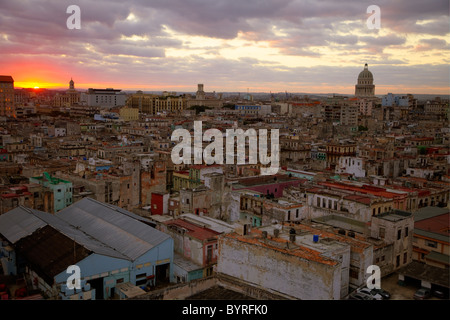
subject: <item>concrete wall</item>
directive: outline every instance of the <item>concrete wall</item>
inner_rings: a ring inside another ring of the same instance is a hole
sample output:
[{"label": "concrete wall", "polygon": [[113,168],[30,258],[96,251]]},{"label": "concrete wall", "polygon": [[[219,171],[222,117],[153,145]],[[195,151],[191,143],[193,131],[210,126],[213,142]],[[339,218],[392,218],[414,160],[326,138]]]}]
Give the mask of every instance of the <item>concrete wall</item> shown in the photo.
[{"label": "concrete wall", "polygon": [[341,263],[334,266],[324,264],[304,259],[259,245],[255,245],[244,243],[228,237],[221,237],[219,240],[219,256],[217,268],[217,272],[225,274],[251,283],[266,288],[300,299],[315,299],[319,300],[323,299],[327,300],[340,299],[341,289]]},{"label": "concrete wall", "polygon": [[223,274],[216,274],[216,275],[200,279],[196,279],[186,283],[177,284],[163,289],[152,291],[140,296],[133,298],[140,300],[183,300],[188,298],[193,295],[214,287],[219,286],[248,296],[258,300],[281,300],[296,299],[289,296],[279,294],[270,290],[256,286],[250,284],[235,278],[232,278]]}]

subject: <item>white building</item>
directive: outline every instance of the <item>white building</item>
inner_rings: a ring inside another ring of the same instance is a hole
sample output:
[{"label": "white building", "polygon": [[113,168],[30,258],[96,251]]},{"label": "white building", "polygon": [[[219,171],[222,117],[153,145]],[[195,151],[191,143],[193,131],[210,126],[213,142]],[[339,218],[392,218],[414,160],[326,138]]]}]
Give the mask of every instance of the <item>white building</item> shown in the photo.
[{"label": "white building", "polygon": [[103,89],[97,89],[89,88],[87,92],[81,93],[80,102],[85,104],[89,107],[111,108],[125,106],[126,100],[126,94],[120,90],[116,90],[111,88]]},{"label": "white building", "polygon": [[299,235],[292,227],[282,226],[278,224],[259,228],[243,234],[233,233],[219,236],[219,254],[217,268],[218,273],[239,279],[256,288],[263,288],[284,295],[289,299],[316,300],[338,300],[344,298],[349,292],[349,275],[351,255],[351,249],[349,243],[343,243],[330,238],[320,239],[318,234],[311,232],[303,232]]},{"label": "white building", "polygon": [[361,178],[366,176],[366,172],[364,169],[364,161],[366,161],[362,158],[356,157],[341,157],[340,156],[338,165],[337,165],[335,170],[336,174],[340,174],[345,173],[352,175],[358,178]]}]

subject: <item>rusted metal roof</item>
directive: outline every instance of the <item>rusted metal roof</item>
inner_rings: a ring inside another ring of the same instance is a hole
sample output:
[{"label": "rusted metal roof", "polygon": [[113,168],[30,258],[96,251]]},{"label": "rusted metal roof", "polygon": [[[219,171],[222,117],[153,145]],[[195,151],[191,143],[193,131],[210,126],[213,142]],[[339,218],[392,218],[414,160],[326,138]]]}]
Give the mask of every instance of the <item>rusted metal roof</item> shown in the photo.
[{"label": "rusted metal roof", "polygon": [[16,243],[15,248],[19,254],[26,258],[27,261],[35,272],[39,274],[48,284],[52,285],[54,277],[60,273],[66,270],[68,266],[72,265],[90,255],[92,252],[71,239],[49,225],[47,225],[35,231],[33,234],[32,234],[21,239]]},{"label": "rusted metal roof", "polygon": [[162,223],[168,226],[174,226],[178,228],[184,229],[187,235],[191,236],[193,238],[203,241],[211,239],[216,239],[220,233],[210,229],[206,227],[202,227],[190,222],[183,219],[177,219],[164,222]]}]

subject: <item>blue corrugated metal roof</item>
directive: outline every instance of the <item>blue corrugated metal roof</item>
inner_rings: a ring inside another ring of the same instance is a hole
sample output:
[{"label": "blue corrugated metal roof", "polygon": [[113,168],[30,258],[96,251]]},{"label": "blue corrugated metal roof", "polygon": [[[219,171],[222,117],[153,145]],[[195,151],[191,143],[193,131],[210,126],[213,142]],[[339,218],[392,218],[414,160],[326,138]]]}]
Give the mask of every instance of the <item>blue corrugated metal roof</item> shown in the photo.
[{"label": "blue corrugated metal roof", "polygon": [[51,226],[87,249],[96,253],[123,259],[128,259],[128,257],[102,243],[96,239],[75,228],[65,221],[54,215],[37,210],[20,206],[12,210],[11,210],[0,216],[0,232],[7,240],[13,244],[26,237],[32,234],[37,230],[47,225]]},{"label": "blue corrugated metal roof", "polygon": [[60,211],[57,216],[68,223],[121,254],[127,257],[131,260],[135,260],[157,245],[170,238],[170,236],[149,226],[140,221],[144,219],[132,213],[114,206],[103,203],[90,198],[85,198]]},{"label": "blue corrugated metal roof", "polygon": [[84,198],[55,215],[20,206],[0,216],[0,233],[5,236],[7,240],[14,244],[19,240],[30,235],[38,229],[49,225],[92,252],[121,259],[134,261],[148,251],[169,238],[170,236],[144,223],[150,221],[118,207],[99,202],[90,198]]}]

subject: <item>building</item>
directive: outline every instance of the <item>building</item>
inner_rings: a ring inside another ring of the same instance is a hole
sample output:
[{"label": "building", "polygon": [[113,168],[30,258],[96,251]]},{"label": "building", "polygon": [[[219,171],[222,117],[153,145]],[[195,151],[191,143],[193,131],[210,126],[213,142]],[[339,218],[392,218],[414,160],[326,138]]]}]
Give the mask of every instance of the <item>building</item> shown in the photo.
[{"label": "building", "polygon": [[203,185],[193,188],[184,188],[179,190],[180,198],[180,210],[181,214],[188,213],[193,213],[197,215],[208,215],[211,202],[211,197],[214,191],[210,189]]},{"label": "building", "polygon": [[[33,289],[39,289],[50,298],[78,300],[108,299],[124,295],[120,292],[122,284],[128,283],[132,286],[152,287],[173,281],[173,240],[167,235],[153,228],[150,221],[114,206],[108,205],[89,198],[85,198],[55,215],[23,207],[19,207],[0,216],[0,234],[3,241],[0,249],[3,254],[1,260],[4,271],[8,274],[22,275]],[[69,275],[66,271],[70,265],[79,266],[81,273],[81,290],[70,290],[66,285]]]},{"label": "building", "polygon": [[211,94],[206,94],[204,90],[204,85],[202,84],[198,84],[198,88],[195,97],[195,99],[188,99],[186,103],[186,107],[188,108],[196,106],[200,106],[209,107],[214,109],[218,109],[222,107],[223,103],[223,102],[220,98],[216,98],[215,93]]},{"label": "building", "polygon": [[365,164],[365,159],[357,157],[352,157],[344,156],[339,158],[339,162],[334,171],[338,174],[346,173],[355,177],[358,178],[366,177],[366,171],[364,170]]},{"label": "building", "polygon": [[0,75],[0,116],[12,117],[15,115],[14,94],[14,81],[12,76]]},{"label": "building", "polygon": [[413,259],[416,261],[440,268],[444,269],[448,269],[450,264],[450,239],[448,231],[450,227],[450,211],[448,208],[428,207],[424,207],[415,212],[415,214],[413,251]]},{"label": "building", "polygon": [[335,169],[336,165],[338,165],[341,157],[348,156],[356,156],[357,145],[354,141],[346,140],[342,140],[338,142],[331,142],[327,144],[326,149],[326,157],[327,167],[332,168],[330,169]]},{"label": "building", "polygon": [[181,256],[174,263],[174,276],[178,282],[185,282],[213,275],[213,266],[216,264],[218,256],[218,249],[217,238],[220,233],[211,229],[188,217],[183,215],[179,218],[163,222],[159,225],[159,229],[173,238],[174,244],[174,252]]},{"label": "building", "polygon": [[398,283],[402,285],[410,285],[427,288],[431,290],[439,290],[448,294],[450,291],[450,251],[449,247],[450,239],[448,231],[449,229],[450,213],[448,208],[430,207],[420,208],[414,215],[413,246],[412,257],[413,261],[409,264],[398,270]]},{"label": "building", "polygon": [[264,195],[277,198],[282,196],[284,189],[290,186],[298,186],[307,180],[299,178],[293,177],[286,174],[276,174],[278,175],[252,177],[242,178],[236,179],[232,185],[232,191],[246,189],[256,191]]},{"label": "building", "polygon": [[411,263],[412,257],[414,221],[412,213],[399,210],[394,210],[383,213],[372,218],[370,227],[371,233],[371,238],[385,241],[384,244],[376,246],[374,253],[374,263],[379,266],[382,272],[382,276],[397,271],[401,268]]},{"label": "building", "polygon": [[438,96],[437,98],[430,101],[427,101],[424,106],[424,114],[432,117],[431,118],[431,119],[442,120],[446,120],[448,121],[450,113],[450,110],[448,101],[446,102],[442,101]]},{"label": "building", "polygon": [[53,98],[53,106],[58,107],[70,107],[75,104],[79,103],[80,99],[80,94],[75,88],[73,79],[71,79],[69,83],[69,89],[63,94],[56,94]]},{"label": "building", "polygon": [[183,188],[195,188],[205,184],[205,176],[214,173],[223,174],[223,166],[219,164],[213,164],[211,165],[191,165],[188,170],[174,171],[173,174],[173,179],[172,188],[174,191],[178,191]]},{"label": "building", "polygon": [[42,176],[34,177],[29,178],[30,183],[36,183],[41,185],[45,187],[49,191],[45,197],[44,204],[44,209],[46,212],[55,213],[69,206],[73,203],[73,197],[72,182],[55,177],[52,177],[48,172],[44,172]]},{"label": "building", "polygon": [[152,215],[165,215],[169,213],[169,198],[170,194],[169,193],[159,192],[152,192],[151,195],[151,211]]},{"label": "building", "polygon": [[126,102],[126,94],[120,90],[109,88],[103,89],[99,89],[89,88],[88,91],[81,93],[80,102],[88,107],[98,107],[102,109],[108,109],[125,106]]},{"label": "building", "polygon": [[180,112],[184,110],[187,105],[186,98],[182,96],[168,95],[159,96],[154,94],[146,94],[141,91],[137,91],[137,92],[129,96],[126,102],[128,108],[138,109],[139,112],[150,115],[155,115],[159,113],[166,112]]},{"label": "building", "polygon": [[375,95],[375,86],[373,83],[374,80],[373,75],[368,69],[368,64],[366,63],[363,71],[361,71],[358,77],[357,83],[355,86],[355,96],[360,97],[371,97]]},{"label": "building", "polygon": [[410,96],[405,96],[393,95],[392,93],[388,93],[388,94],[382,97],[381,104],[384,107],[408,107],[410,104]]},{"label": "building", "polygon": [[270,113],[271,113],[271,105],[235,105],[235,109],[239,115],[245,116],[249,115],[258,116],[265,116]]},{"label": "building", "polygon": [[42,210],[44,209],[44,200],[46,196],[46,192],[44,187],[38,184],[22,184],[18,185],[0,187],[0,215],[19,206],[20,205],[35,209]]},{"label": "building", "polygon": [[349,288],[350,245],[330,239],[319,241],[318,237],[313,233],[306,232],[298,235],[295,230],[281,225],[272,225],[259,228],[245,228],[242,233],[232,233],[221,235],[218,242],[220,255],[217,264],[217,273],[223,274],[239,279],[256,288],[262,288],[288,296],[292,299],[311,300],[338,300],[347,296]]},{"label": "building", "polygon": [[139,109],[137,108],[133,108],[125,107],[120,109],[120,118],[125,121],[135,121],[139,120]]}]

